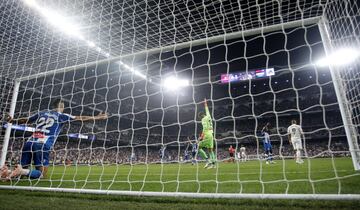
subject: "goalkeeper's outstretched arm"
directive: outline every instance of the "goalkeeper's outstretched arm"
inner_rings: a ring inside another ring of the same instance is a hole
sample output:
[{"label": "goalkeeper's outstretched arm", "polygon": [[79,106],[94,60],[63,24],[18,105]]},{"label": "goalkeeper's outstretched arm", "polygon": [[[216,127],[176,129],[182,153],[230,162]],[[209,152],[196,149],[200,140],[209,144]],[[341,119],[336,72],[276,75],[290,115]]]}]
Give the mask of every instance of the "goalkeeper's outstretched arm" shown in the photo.
[{"label": "goalkeeper's outstretched arm", "polygon": [[206,117],[208,121],[208,125],[205,127],[207,127],[206,130],[213,130],[212,118],[211,117],[208,106],[206,98],[204,99],[205,113],[205,117]]},{"label": "goalkeeper's outstretched arm", "polygon": [[206,98],[205,97],[204,103],[206,116],[211,118],[211,117],[208,107]]}]

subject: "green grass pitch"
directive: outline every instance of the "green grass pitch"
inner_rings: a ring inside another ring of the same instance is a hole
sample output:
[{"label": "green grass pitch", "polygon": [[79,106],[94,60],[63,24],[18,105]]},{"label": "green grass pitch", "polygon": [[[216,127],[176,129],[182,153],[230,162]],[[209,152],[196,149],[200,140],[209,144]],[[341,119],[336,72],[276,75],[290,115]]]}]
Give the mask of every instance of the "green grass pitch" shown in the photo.
[{"label": "green grass pitch", "polygon": [[107,165],[101,166],[97,165],[87,166],[57,166],[49,168],[47,179],[40,180],[33,180],[23,179],[6,184],[27,185],[45,187],[77,188],[111,190],[154,191],[177,192],[232,193],[333,193],[340,193],[344,194],[353,193],[360,193],[360,174],[353,170],[352,162],[350,158],[318,158],[305,160],[305,163],[301,165],[296,164],[294,160],[277,160],[275,164],[270,165],[266,165],[265,162],[255,161],[228,163],[219,163],[217,169],[203,169],[204,163],[193,165],[189,163],[157,164],[151,164],[147,165],[141,164],[131,166],[129,165]]},{"label": "green grass pitch", "polygon": [[[272,165],[266,165],[265,162],[255,161],[232,163],[219,163],[216,169],[203,169],[203,162],[197,165],[185,164],[167,164],[131,165],[77,166],[56,166],[49,169],[47,180],[32,180],[22,179],[18,181],[0,183],[3,185],[15,184],[19,186],[28,186],[72,188],[77,188],[111,190],[153,191],[176,192],[235,193],[323,193],[360,194],[360,174],[353,170],[351,158],[318,158],[316,159],[307,159],[303,165],[296,164],[294,160],[278,160]],[[167,201],[176,203],[189,202],[197,206],[193,208],[207,208],[205,204],[196,199],[160,198],[146,198],[146,200],[154,200],[154,208]],[[0,193],[3,199],[10,196],[27,196],[32,197],[35,193],[15,191],[8,192],[3,190]],[[60,193],[39,193],[35,196],[54,197],[60,200],[65,199],[68,194]],[[116,202],[132,202],[139,199],[136,203],[142,203],[140,198],[124,197],[115,197]],[[94,196],[76,194],[72,197],[78,197],[79,204]],[[95,197],[109,201],[114,200],[114,196],[99,196]],[[321,209],[323,203],[317,202],[313,208]],[[329,201],[339,209],[338,202]],[[291,205],[291,201],[286,201],[284,205]],[[295,206],[287,209],[295,209],[302,206]],[[343,204],[347,207],[355,202]],[[217,201],[221,207],[223,201]],[[313,207],[306,204],[304,208]],[[247,205],[254,201],[246,201]],[[258,203],[251,207],[257,207]]]}]

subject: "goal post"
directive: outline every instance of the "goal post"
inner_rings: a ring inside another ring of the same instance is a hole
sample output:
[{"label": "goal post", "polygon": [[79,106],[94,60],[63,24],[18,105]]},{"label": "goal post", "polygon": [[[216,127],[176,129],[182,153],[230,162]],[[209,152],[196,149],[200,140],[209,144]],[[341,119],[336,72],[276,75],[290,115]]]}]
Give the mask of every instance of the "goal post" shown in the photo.
[{"label": "goal post", "polygon": [[[351,154],[353,165],[355,170],[360,170],[360,151],[358,143],[359,141],[359,132],[357,131],[353,121],[352,110],[352,104],[350,104],[346,96],[346,92],[347,90],[342,80],[340,73],[343,69],[330,65],[329,67],[331,74],[337,99],[341,113],[342,119],[344,126],[349,147],[349,150]],[[327,55],[331,55],[334,51],[332,46],[330,36],[328,30],[328,24],[326,18],[322,18],[318,24],[320,34],[323,41],[324,48]]]},{"label": "goal post", "polygon": [[[8,148],[9,141],[11,133],[11,129],[12,124],[10,123],[8,123],[6,129],[5,134],[3,138],[2,152],[1,153],[0,166],[2,166],[5,164]],[[12,92],[12,96],[11,101],[9,113],[8,113],[10,117],[14,117],[15,110],[16,106],[19,89],[21,81],[19,80],[15,80]]]}]

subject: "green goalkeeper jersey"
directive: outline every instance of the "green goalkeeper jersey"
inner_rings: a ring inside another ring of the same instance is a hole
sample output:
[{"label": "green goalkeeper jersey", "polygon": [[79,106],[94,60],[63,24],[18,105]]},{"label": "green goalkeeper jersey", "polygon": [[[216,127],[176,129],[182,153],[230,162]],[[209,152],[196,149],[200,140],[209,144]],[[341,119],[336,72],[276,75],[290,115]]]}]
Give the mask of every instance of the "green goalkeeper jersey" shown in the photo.
[{"label": "green goalkeeper jersey", "polygon": [[211,133],[212,135],[213,131],[213,126],[211,117],[210,113],[207,106],[206,108],[205,106],[206,115],[207,116],[203,117],[202,122],[203,133],[205,134],[207,133]]}]

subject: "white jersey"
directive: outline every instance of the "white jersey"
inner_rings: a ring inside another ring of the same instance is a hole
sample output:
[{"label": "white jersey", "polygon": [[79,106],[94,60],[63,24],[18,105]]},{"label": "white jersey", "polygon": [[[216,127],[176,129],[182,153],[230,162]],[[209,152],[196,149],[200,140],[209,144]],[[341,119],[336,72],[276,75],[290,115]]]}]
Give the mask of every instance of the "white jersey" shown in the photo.
[{"label": "white jersey", "polygon": [[246,149],[245,147],[241,147],[240,150],[241,153],[245,153]]},{"label": "white jersey", "polygon": [[301,140],[301,136],[303,132],[301,126],[300,126],[296,124],[293,124],[289,126],[287,131],[289,135],[290,134],[291,135],[291,139],[292,141],[295,140]]}]

